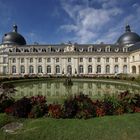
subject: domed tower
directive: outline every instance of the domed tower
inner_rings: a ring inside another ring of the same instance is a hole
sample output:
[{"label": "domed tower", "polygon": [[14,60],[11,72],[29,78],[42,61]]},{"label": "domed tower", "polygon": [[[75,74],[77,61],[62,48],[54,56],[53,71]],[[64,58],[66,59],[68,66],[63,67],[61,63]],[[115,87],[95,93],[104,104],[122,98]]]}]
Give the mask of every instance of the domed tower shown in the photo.
[{"label": "domed tower", "polygon": [[137,43],[135,42],[140,42],[140,37],[137,33],[133,32],[131,32],[131,30],[130,25],[126,25],[125,29],[125,33],[121,35],[117,41],[117,44],[120,45],[133,44]]},{"label": "domed tower", "polygon": [[26,41],[22,35],[18,33],[18,29],[17,25],[13,25],[13,31],[5,34],[4,35],[2,39],[2,44],[17,45],[26,45]]}]

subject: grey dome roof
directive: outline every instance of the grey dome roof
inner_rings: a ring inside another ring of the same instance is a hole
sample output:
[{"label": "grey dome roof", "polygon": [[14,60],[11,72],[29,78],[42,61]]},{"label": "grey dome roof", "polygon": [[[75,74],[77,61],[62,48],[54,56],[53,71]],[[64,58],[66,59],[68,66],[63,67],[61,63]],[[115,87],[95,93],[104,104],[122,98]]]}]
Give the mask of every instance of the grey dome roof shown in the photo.
[{"label": "grey dome roof", "polygon": [[132,33],[129,25],[126,25],[125,30],[126,32],[122,35],[120,36],[117,42],[117,44],[121,45],[130,44],[135,44],[136,42],[140,42],[140,37],[137,33],[133,32]]},{"label": "grey dome roof", "polygon": [[17,26],[15,25],[13,25],[13,32],[6,33],[3,37],[2,40],[2,44],[8,44],[21,45],[26,45],[26,41],[23,36],[18,33],[17,32]]}]

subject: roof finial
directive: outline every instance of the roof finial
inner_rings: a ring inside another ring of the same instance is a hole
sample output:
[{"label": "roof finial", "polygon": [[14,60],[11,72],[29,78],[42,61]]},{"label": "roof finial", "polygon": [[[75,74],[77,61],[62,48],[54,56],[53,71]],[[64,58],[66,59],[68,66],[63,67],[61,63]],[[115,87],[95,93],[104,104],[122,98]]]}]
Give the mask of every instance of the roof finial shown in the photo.
[{"label": "roof finial", "polygon": [[125,28],[126,33],[127,32],[131,32],[131,29],[129,24],[127,24]]},{"label": "roof finial", "polygon": [[17,32],[17,28],[18,28],[16,24],[14,24],[13,27],[13,32]]}]

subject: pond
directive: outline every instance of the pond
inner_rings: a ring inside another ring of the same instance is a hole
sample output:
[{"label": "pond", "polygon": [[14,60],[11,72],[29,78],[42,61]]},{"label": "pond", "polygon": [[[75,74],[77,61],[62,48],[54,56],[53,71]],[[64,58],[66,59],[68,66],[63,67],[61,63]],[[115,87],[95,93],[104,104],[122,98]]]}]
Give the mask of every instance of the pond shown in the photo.
[{"label": "pond", "polygon": [[117,94],[123,91],[129,90],[130,91],[134,93],[139,93],[140,89],[140,87],[131,86],[129,85],[112,83],[97,81],[85,81],[79,80],[81,81],[74,80],[72,86],[65,86],[63,83],[65,82],[62,80],[52,80],[48,81],[34,81],[17,83],[15,84],[16,88],[17,92],[16,90],[15,96],[16,98],[20,98],[24,96],[31,97],[29,96],[41,95],[46,96],[48,102],[58,102],[62,101],[69,96],[77,94],[81,92],[87,95],[92,98],[100,98],[105,94]]}]

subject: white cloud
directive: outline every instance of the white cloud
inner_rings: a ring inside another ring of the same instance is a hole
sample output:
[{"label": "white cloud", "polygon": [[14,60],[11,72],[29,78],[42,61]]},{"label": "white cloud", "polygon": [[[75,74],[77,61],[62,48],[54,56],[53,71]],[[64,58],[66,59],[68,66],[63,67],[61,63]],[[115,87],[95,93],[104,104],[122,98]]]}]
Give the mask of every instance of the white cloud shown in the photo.
[{"label": "white cloud", "polygon": [[[120,7],[119,3],[120,4],[118,0],[90,0],[92,1],[82,0],[80,4],[74,4],[74,0],[68,0],[70,1],[62,0],[61,0],[62,4],[62,7],[72,20],[73,22],[72,24],[62,25],[60,29],[73,33],[73,37],[74,36],[72,40],[76,41],[79,43],[98,43],[102,42],[109,43],[115,43],[122,32],[123,34],[125,24],[129,24],[133,26],[132,29],[132,32],[134,28],[135,30],[139,28],[140,18],[139,13],[140,15],[140,6],[137,2],[132,5],[128,5],[124,8],[125,7]],[[127,0],[122,0],[122,4],[126,4]],[[96,5],[97,3],[101,5],[97,9]],[[133,7],[133,11],[130,13],[129,9],[125,9],[129,7],[131,11]],[[84,6],[83,2],[84,3],[86,4]]]},{"label": "white cloud", "polygon": [[[123,13],[123,10],[119,8],[115,7],[116,8],[102,9],[104,8],[97,9],[93,7],[86,6],[80,5],[75,5],[71,4],[72,0],[69,2],[64,1],[66,0],[62,0],[62,6],[63,8],[69,16],[73,21],[73,24],[63,25],[59,28],[69,32],[73,32],[75,35],[73,39],[71,39],[77,41],[80,43],[87,43],[95,41],[95,38],[96,40],[98,36],[100,36],[102,28],[104,28],[110,21],[111,23],[112,18],[116,18],[114,17]],[[109,0],[107,0],[99,0],[105,2]]]}]

